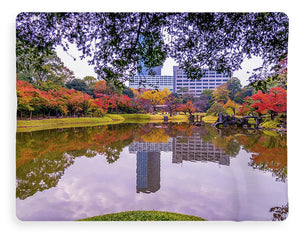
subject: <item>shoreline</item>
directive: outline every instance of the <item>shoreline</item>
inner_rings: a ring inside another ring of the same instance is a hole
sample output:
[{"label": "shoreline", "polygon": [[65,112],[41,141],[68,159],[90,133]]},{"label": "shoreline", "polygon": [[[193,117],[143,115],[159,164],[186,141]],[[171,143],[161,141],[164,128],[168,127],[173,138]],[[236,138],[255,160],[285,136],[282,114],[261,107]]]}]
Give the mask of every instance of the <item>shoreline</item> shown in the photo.
[{"label": "shoreline", "polygon": [[[125,123],[159,123],[164,122],[164,115],[158,114],[153,115],[147,114],[107,114],[103,117],[97,117],[63,118],[40,119],[30,120],[17,120],[16,128],[16,132],[30,132],[43,130],[68,128],[97,126],[114,124]],[[179,114],[171,117],[168,114],[168,122],[188,122],[188,115]],[[258,128],[266,131],[283,132],[287,132],[287,129],[270,127],[266,126],[266,127],[263,126]],[[212,124],[217,120],[217,116],[204,116],[202,120],[206,123]]]},{"label": "shoreline", "polygon": [[[103,117],[92,117],[70,118],[55,118],[49,119],[27,120],[18,120],[16,125],[17,129],[16,132],[29,132],[43,130],[62,128],[83,127],[95,126],[115,124],[126,122],[130,123],[131,122],[141,123],[158,122],[164,122],[164,115],[134,114],[108,114]],[[177,115],[172,117],[168,116],[168,121],[173,122],[188,122],[188,115]]]}]

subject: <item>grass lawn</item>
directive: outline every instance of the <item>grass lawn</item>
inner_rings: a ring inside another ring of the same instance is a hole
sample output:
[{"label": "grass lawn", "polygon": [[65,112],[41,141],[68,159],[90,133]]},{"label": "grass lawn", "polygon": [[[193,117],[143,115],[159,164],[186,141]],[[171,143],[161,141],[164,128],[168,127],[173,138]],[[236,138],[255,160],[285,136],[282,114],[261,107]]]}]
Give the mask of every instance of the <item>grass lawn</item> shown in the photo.
[{"label": "grass lawn", "polygon": [[218,117],[219,116],[215,116],[209,115],[202,118],[202,120],[206,123],[215,123],[217,121]]},{"label": "grass lawn", "polygon": [[181,114],[175,115],[171,117],[171,116],[168,115],[170,114],[153,114],[155,115],[150,115],[150,120],[153,122],[160,122],[164,120],[164,116],[168,116],[168,121],[179,122],[188,122],[188,115]]},{"label": "grass lawn", "polygon": [[142,120],[150,120],[150,115],[148,114],[122,114],[121,116],[125,119],[129,119]]},{"label": "grass lawn", "polygon": [[[92,117],[70,118],[47,119],[35,120],[17,120],[17,132],[27,132],[41,130],[61,128],[79,127],[92,126],[112,124],[121,123],[123,122],[128,123],[139,123],[158,122],[162,122],[165,115],[159,114],[152,115],[148,114],[107,114],[103,117]],[[169,121],[184,122],[188,122],[188,115],[184,115],[178,114],[180,115],[172,116],[173,117],[168,116]]]},{"label": "grass lawn", "polygon": [[200,217],[169,212],[153,211],[126,211],[128,212],[123,212],[96,216],[79,220],[80,221],[206,221],[206,220]]},{"label": "grass lawn", "polygon": [[119,121],[124,120],[126,119],[121,115],[117,114],[106,114],[105,117],[108,117],[112,119],[113,120],[121,120]]},{"label": "grass lawn", "polygon": [[96,117],[92,117],[72,118],[48,119],[36,120],[18,120],[17,123],[17,132],[27,132],[41,130],[51,129],[62,128],[76,127],[93,126],[109,124],[118,123],[121,121],[115,121],[111,118],[107,116],[105,116],[101,118]]}]

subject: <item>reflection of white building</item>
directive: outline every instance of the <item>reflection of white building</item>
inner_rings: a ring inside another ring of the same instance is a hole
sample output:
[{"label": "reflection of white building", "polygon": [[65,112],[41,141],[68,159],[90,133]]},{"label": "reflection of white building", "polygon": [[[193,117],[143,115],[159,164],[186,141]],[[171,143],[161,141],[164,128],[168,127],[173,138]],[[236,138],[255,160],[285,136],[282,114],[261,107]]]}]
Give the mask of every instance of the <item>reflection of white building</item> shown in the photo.
[{"label": "reflection of white building", "polygon": [[159,190],[160,188],[160,152],[156,152],[138,151],[137,154],[137,159],[136,180],[136,191],[137,193],[141,192],[146,193],[153,193]]},{"label": "reflection of white building", "polygon": [[182,163],[183,160],[190,161],[194,161],[213,162],[218,163],[221,165],[225,165],[230,166],[230,157],[222,150],[214,147],[213,143],[209,143],[205,142],[201,139],[200,134],[194,133],[193,135],[187,138],[186,137],[182,138],[178,137],[174,138],[173,145],[173,152],[172,163]]},{"label": "reflection of white building", "polygon": [[173,140],[172,138],[166,143],[156,143],[138,142],[136,141],[130,144],[129,147],[129,153],[136,153],[139,151],[155,152],[166,151],[172,151],[173,145]]}]

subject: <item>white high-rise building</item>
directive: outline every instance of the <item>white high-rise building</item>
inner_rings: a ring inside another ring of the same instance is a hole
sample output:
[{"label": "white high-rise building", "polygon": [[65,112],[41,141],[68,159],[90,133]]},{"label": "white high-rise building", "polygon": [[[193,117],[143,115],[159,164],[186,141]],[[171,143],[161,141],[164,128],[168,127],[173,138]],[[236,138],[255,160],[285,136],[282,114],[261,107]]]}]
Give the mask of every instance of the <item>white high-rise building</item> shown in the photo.
[{"label": "white high-rise building", "polygon": [[163,90],[166,86],[172,93],[173,91],[173,76],[169,76],[157,75],[153,76],[149,75],[138,75],[134,76],[133,80],[129,82],[129,87],[135,89],[141,88],[154,89],[158,89]]},{"label": "white high-rise building", "polygon": [[199,80],[194,80],[188,79],[183,69],[180,69],[179,66],[174,66],[173,69],[173,77],[174,81],[173,82],[174,92],[178,92],[179,89],[183,88],[187,88],[189,93],[190,93],[197,97],[204,91],[202,90],[209,89],[214,90],[217,86],[222,84],[226,82],[230,79],[230,77],[226,75],[221,73],[217,73],[216,71],[212,70],[205,70],[205,75]]}]

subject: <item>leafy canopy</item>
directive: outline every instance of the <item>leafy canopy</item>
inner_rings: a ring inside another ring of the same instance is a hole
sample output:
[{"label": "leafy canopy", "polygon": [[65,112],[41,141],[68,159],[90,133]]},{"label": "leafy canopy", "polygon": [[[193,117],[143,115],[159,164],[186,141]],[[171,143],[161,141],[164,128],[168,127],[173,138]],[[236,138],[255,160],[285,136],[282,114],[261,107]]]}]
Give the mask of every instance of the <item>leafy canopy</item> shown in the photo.
[{"label": "leafy canopy", "polygon": [[274,12],[270,13],[145,13],[141,12],[135,13],[79,13],[21,13],[17,16],[16,25],[17,40],[44,53],[60,45],[67,51],[70,43],[75,44],[82,53],[82,58],[88,58],[90,64],[94,66],[95,71],[102,79],[114,81],[119,87],[121,82],[127,81],[141,69],[139,62],[143,63],[148,69],[161,65],[167,57],[172,57],[185,71],[188,77],[192,79],[200,79],[204,72],[199,69],[205,67],[229,74],[233,71],[240,69],[240,65],[246,57],[259,56],[263,59],[263,63],[251,80],[263,79],[261,74],[270,65],[279,63],[283,59],[287,57],[288,35],[288,17],[283,13]]}]

